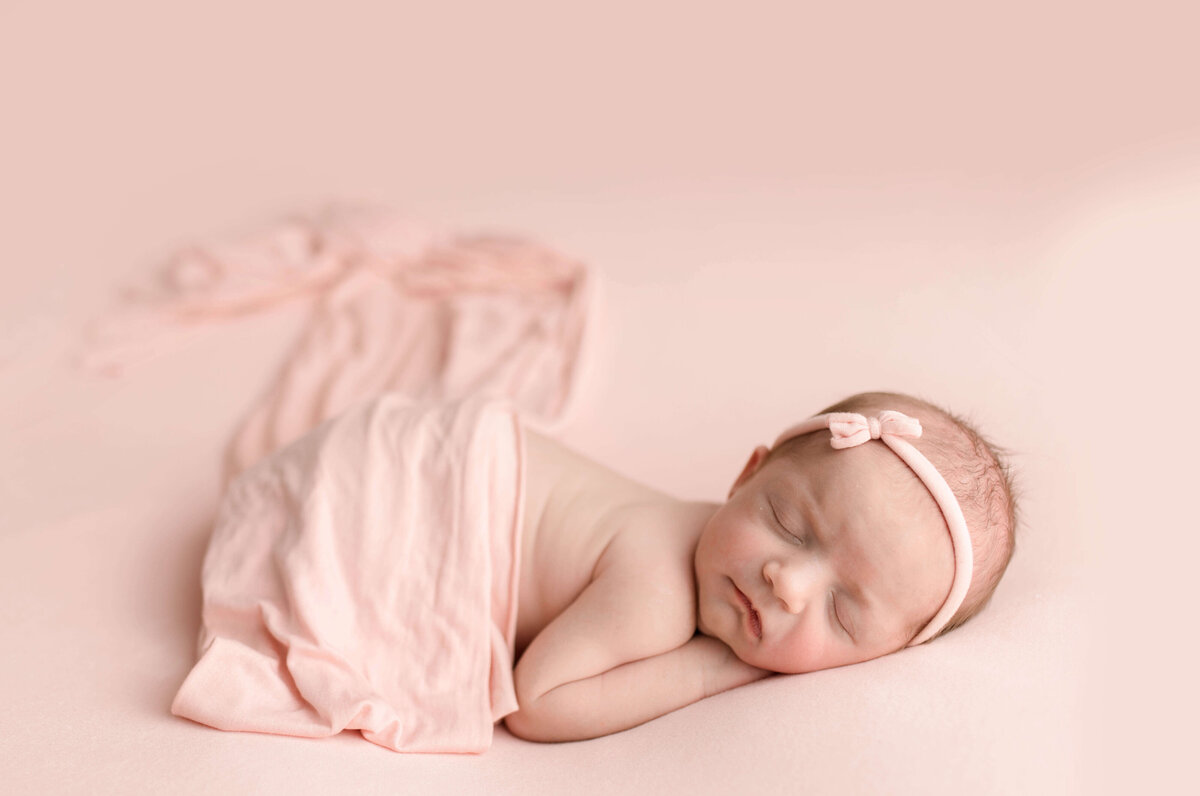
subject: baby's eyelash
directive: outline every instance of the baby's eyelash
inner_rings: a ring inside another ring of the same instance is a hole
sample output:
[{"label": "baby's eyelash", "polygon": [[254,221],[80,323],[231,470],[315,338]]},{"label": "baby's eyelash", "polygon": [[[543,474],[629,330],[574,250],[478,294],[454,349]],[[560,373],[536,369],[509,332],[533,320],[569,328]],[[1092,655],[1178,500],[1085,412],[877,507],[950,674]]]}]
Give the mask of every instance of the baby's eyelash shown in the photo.
[{"label": "baby's eyelash", "polygon": [[849,631],[848,627],[842,622],[840,617],[837,612],[836,601],[833,591],[831,589],[829,603],[831,612],[833,616],[833,622],[849,637],[853,639],[853,635]]},{"label": "baby's eyelash", "polygon": [[783,523],[778,514],[772,502],[768,501],[768,504],[771,510],[777,525],[791,538],[801,545],[805,544],[804,539],[791,532]]}]

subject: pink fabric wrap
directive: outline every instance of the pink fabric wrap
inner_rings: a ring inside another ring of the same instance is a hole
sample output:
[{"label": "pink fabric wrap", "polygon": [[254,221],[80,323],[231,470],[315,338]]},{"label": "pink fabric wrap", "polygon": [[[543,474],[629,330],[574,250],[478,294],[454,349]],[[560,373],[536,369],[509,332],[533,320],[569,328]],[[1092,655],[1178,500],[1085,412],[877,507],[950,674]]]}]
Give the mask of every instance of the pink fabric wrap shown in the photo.
[{"label": "pink fabric wrap", "polygon": [[450,404],[419,404],[392,392],[341,414],[237,476],[225,493],[203,569],[203,609],[199,659],[177,694],[171,712],[222,729],[321,737],[356,728],[369,741],[402,752],[482,752],[490,746],[494,722],[517,708],[512,676],[523,493],[523,439],[515,413],[505,403],[477,398]]},{"label": "pink fabric wrap", "polygon": [[172,712],[214,727],[316,737],[356,728],[376,744],[406,752],[481,752],[490,746],[493,722],[517,708],[512,679],[523,481],[521,426],[551,431],[565,418],[580,379],[587,330],[599,305],[587,266],[533,240],[502,234],[457,234],[385,207],[335,203],[226,243],[205,243],[179,251],[153,284],[126,291],[121,307],[92,323],[75,362],[87,372],[118,377],[137,363],[165,354],[213,324],[274,309],[292,301],[311,300],[311,313],[269,384],[244,417],[226,446],[223,480],[226,487],[202,574],[204,597],[199,660],[177,693]]}]

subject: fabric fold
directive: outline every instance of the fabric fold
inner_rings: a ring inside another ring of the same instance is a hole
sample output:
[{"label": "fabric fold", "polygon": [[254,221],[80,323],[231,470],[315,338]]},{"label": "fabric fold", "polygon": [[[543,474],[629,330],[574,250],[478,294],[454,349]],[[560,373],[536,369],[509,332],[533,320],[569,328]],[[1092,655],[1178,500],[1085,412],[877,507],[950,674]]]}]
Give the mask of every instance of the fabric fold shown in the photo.
[{"label": "fabric fold", "polygon": [[188,247],[174,257],[153,284],[127,291],[124,303],[89,328],[74,364],[94,375],[115,375],[174,348],[209,326],[301,301],[310,302],[308,320],[227,443],[222,473],[223,496],[201,576],[204,595],[199,658],[174,699],[172,712],[217,728],[320,737],[355,728],[377,745],[405,752],[482,752],[490,744],[493,722],[517,708],[511,673],[516,621],[523,469],[522,426],[551,432],[563,422],[579,387],[598,302],[592,270],[538,242],[511,235],[453,233],[381,206],[335,203],[235,240]]},{"label": "fabric fold", "polygon": [[221,504],[202,574],[204,596],[199,659],[171,705],[174,713],[221,729],[320,737],[355,728],[369,741],[396,751],[479,753],[490,747],[494,722],[518,708],[511,675],[519,576],[524,467],[522,434],[516,414],[507,403],[475,397],[451,404],[426,404],[391,392],[343,413],[245,471],[229,485]]}]

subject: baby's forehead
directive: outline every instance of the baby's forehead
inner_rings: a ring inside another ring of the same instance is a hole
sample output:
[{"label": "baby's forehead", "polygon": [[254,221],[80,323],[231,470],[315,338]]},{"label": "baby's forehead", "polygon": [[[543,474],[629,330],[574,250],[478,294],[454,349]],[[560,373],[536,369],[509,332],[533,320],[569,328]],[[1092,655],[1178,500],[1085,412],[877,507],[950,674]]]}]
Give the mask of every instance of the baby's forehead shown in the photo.
[{"label": "baby's forehead", "polygon": [[872,443],[841,450],[830,448],[827,437],[824,446],[807,446],[805,450],[780,457],[770,477],[787,498],[814,504],[812,508],[829,515],[829,519],[854,528],[860,527],[874,535],[883,529],[893,526],[903,518],[918,518],[941,526],[943,520],[936,503],[925,485],[904,462],[882,443]]},{"label": "baby's forehead", "polygon": [[860,497],[864,491],[907,491],[917,488],[924,490],[923,484],[913,471],[894,453],[882,443],[869,443],[849,448],[835,449],[830,445],[828,433],[807,435],[805,442],[780,451],[776,461],[778,474],[785,479],[808,483],[823,490],[849,491]]}]

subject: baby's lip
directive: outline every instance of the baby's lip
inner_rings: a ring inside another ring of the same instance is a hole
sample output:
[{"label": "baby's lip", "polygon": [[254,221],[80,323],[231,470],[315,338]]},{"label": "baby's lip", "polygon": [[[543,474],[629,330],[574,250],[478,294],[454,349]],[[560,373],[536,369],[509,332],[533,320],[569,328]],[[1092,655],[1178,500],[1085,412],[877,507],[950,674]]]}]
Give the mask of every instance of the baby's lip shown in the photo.
[{"label": "baby's lip", "polygon": [[752,629],[758,638],[762,639],[762,624],[761,617],[755,609],[751,600],[734,583],[734,587],[739,598],[748,611],[748,620]]}]

